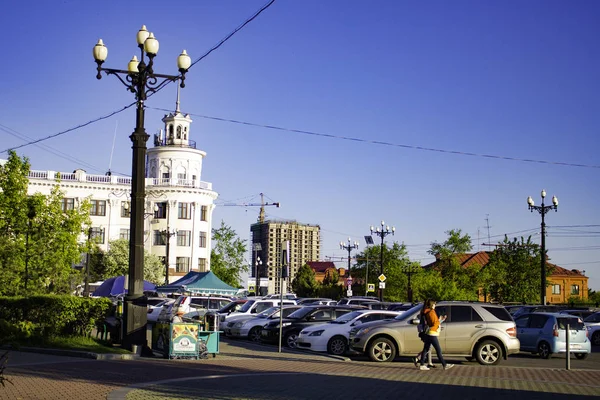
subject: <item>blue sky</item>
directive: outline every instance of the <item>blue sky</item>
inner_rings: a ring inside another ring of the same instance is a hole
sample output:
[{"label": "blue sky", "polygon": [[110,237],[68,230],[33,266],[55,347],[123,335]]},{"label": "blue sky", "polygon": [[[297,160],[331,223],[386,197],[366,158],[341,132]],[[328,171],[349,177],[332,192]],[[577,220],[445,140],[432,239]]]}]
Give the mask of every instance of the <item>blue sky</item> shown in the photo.
[{"label": "blue sky", "polygon": [[[552,263],[587,271],[592,289],[600,289],[600,218],[598,214],[600,164],[598,130],[600,56],[598,50],[600,3],[593,1],[358,1],[279,0],[224,44],[190,69],[181,97],[181,110],[192,115],[191,137],[207,155],[202,176],[220,194],[219,202],[260,202],[259,192],[265,193],[267,201],[281,202],[282,208],[267,207],[268,216],[321,225],[323,258],[348,256],[338,245],[349,237],[364,245],[364,235],[382,220],[396,227],[396,235],[386,239],[406,243],[411,259],[427,263],[430,242],[444,240],[449,229],[461,229],[472,236],[475,250],[485,250],[484,244],[524,234],[539,243],[541,216],[528,212],[526,199],[530,194],[539,205],[541,188],[560,199],[559,211],[547,214],[548,236],[546,242]],[[106,68],[125,68],[130,58],[138,53],[134,36],[143,23],[161,42],[155,70],[165,74],[176,74],[176,58],[184,48],[195,61],[260,8],[268,0],[146,2],[22,1],[4,7],[0,20],[0,46],[4,56],[0,68],[0,151],[53,135],[123,108],[135,100],[113,76],[97,81],[91,47],[102,37],[109,50]],[[79,167],[100,175],[109,169],[129,176],[131,168],[131,134],[135,121],[134,107],[123,112],[40,143],[19,148],[17,152],[30,158],[33,169],[69,171]],[[250,224],[256,221],[259,207],[220,207],[214,212],[215,226],[222,220],[248,240]],[[163,109],[173,110],[177,89],[170,85],[147,101],[146,130],[151,136],[162,127]],[[213,117],[252,123],[257,126],[217,121]],[[274,131],[261,125],[288,128]],[[518,161],[522,158],[549,163]]]}]

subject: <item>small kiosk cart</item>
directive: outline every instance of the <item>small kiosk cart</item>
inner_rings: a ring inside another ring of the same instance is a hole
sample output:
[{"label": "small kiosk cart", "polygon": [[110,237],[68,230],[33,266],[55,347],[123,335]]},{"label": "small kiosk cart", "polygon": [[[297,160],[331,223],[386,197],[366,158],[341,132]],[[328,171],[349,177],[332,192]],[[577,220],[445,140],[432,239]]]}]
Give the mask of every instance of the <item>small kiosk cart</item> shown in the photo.
[{"label": "small kiosk cart", "polygon": [[191,359],[208,358],[209,353],[215,357],[219,352],[219,331],[200,331],[200,324],[191,322],[182,322],[180,323],[159,323],[155,324],[152,330],[152,349],[162,354],[164,358],[175,359]]}]

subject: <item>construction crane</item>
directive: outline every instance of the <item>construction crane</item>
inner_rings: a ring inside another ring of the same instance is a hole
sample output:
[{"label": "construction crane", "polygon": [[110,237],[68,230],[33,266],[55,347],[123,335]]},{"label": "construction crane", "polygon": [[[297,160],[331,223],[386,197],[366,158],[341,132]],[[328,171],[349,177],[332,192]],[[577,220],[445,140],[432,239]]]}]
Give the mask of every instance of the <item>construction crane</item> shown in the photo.
[{"label": "construction crane", "polygon": [[261,207],[258,219],[258,222],[263,223],[265,220],[265,206],[276,206],[277,208],[281,207],[279,202],[265,203],[264,200],[264,194],[260,192],[261,199],[261,203],[225,203],[221,205],[224,206],[235,206],[250,207],[259,206]]}]

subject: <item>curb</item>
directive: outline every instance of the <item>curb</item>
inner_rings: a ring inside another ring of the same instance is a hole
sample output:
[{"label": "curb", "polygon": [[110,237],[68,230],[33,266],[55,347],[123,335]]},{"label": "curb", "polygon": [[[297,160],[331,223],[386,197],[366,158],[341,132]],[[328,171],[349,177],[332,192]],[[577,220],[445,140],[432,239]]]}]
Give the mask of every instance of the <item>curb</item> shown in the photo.
[{"label": "curb", "polygon": [[83,351],[46,348],[26,347],[1,346],[2,350],[16,351],[32,353],[46,354],[60,356],[74,357],[99,360],[135,360],[140,358],[140,356],[135,354],[98,353]]}]

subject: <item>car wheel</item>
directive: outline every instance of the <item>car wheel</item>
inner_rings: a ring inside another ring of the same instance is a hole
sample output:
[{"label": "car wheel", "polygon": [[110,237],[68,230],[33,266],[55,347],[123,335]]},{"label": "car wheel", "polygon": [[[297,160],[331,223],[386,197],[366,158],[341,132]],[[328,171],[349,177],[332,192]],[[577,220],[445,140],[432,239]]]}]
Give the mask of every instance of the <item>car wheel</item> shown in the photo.
[{"label": "car wheel", "polygon": [[261,338],[261,327],[257,326],[255,327],[253,327],[249,332],[248,336],[249,340],[253,341],[254,342],[260,342]]},{"label": "car wheel", "polygon": [[384,338],[376,338],[370,343],[369,347],[368,354],[371,360],[377,362],[389,362],[393,361],[396,355],[396,348],[393,342],[388,339]]},{"label": "car wheel", "polygon": [[574,354],[576,358],[577,359],[581,360],[585,360],[588,356],[590,354],[586,353],[574,353]]},{"label": "car wheel", "polygon": [[538,346],[538,353],[541,358],[546,359],[550,358],[551,353],[551,349],[549,344],[546,342],[540,342]]},{"label": "car wheel", "polygon": [[496,341],[490,340],[485,340],[477,345],[475,352],[475,357],[480,365],[494,365],[498,364],[501,360],[503,356],[502,349],[500,345]]},{"label": "car wheel", "polygon": [[293,349],[297,347],[296,342],[298,335],[296,332],[289,332],[291,333],[287,333],[284,338],[284,342],[286,346]]},{"label": "car wheel", "polygon": [[593,346],[594,345],[599,346],[600,344],[600,331],[596,331],[598,332],[594,332],[594,333],[592,336],[591,342]]},{"label": "car wheel", "polygon": [[347,346],[347,340],[345,337],[341,336],[334,336],[334,337],[330,339],[328,343],[327,348],[329,354],[338,355],[342,355],[346,352]]}]

